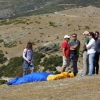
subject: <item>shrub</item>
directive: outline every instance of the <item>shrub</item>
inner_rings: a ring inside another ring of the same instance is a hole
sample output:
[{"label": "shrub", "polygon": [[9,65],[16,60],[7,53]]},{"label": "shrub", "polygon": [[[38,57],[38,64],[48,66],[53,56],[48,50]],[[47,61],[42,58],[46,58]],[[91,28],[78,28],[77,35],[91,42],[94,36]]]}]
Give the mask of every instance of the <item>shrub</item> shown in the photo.
[{"label": "shrub", "polygon": [[2,41],[4,40],[0,39],[0,43],[4,42]]},{"label": "shrub", "polygon": [[22,70],[22,61],[23,61],[22,57],[13,57],[15,58],[11,58],[9,62],[6,66],[4,64],[1,68],[0,66],[0,76],[10,77],[21,76]]},{"label": "shrub", "polygon": [[56,67],[59,66],[61,66],[62,62],[62,57],[60,56],[55,55],[57,56],[55,56],[51,55],[48,59],[47,56],[41,64],[43,67],[44,65],[44,71],[48,70],[51,71],[56,71]]},{"label": "shrub", "polygon": [[34,61],[33,62],[35,66],[39,65],[41,60],[41,58],[45,57],[45,55],[41,53],[37,52],[34,52]]},{"label": "shrub", "polygon": [[4,42],[4,46],[6,47],[10,47],[9,48],[17,46],[17,42],[15,41],[11,42],[8,43]]},{"label": "shrub", "polygon": [[88,29],[90,29],[89,26],[85,26],[85,30]]},{"label": "shrub", "polygon": [[57,24],[56,26],[54,22],[49,22],[49,25],[53,27],[57,27]]},{"label": "shrub", "polygon": [[0,64],[2,64],[6,62],[7,60],[8,59],[4,56],[3,51],[0,51]]},{"label": "shrub", "polygon": [[[15,57],[10,59],[8,64],[6,65],[2,65],[4,66],[0,67],[0,78],[1,76],[8,77],[18,77],[22,76],[22,68],[23,58],[21,57]],[[45,57],[45,55],[41,53],[37,52],[34,52],[34,61],[33,62],[35,66],[38,66],[40,64],[41,58]]]},{"label": "shrub", "polygon": [[40,22],[39,21],[35,21],[35,23],[40,24]]},{"label": "shrub", "polygon": [[0,85],[4,84],[8,81],[5,80],[0,80]]}]

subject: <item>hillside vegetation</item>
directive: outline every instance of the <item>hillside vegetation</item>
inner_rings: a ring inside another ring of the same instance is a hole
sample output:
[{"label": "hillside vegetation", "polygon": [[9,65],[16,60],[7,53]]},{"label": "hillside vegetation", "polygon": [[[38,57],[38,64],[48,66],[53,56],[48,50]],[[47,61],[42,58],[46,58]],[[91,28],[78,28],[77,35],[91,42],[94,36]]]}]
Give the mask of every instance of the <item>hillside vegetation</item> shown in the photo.
[{"label": "hillside vegetation", "polygon": [[1,19],[12,18],[22,16],[26,15],[24,16],[35,14],[39,14],[52,13],[56,11],[60,11],[65,9],[69,9],[75,7],[83,6],[84,7],[91,5],[93,6],[100,7],[100,0],[86,0],[84,3],[84,0],[0,0],[0,17]]}]

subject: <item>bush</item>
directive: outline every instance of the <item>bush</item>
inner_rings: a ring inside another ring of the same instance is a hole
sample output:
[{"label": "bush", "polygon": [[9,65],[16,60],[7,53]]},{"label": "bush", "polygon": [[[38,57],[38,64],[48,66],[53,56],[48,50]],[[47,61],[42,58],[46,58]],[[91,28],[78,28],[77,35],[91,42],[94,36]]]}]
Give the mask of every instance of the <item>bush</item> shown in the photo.
[{"label": "bush", "polygon": [[0,43],[4,42],[2,41],[4,40],[0,39]]},{"label": "bush", "polygon": [[4,51],[0,51],[0,64],[2,64],[6,62],[7,60],[6,56],[5,58],[3,52]]},{"label": "bush", "polygon": [[[22,57],[15,57],[10,59],[8,64],[5,66],[4,64],[1,68],[0,66],[0,78],[1,76],[8,77],[18,77],[22,76],[22,69],[23,71],[22,67],[23,59]],[[41,53],[37,52],[34,52],[34,62],[33,62],[35,66],[38,66],[40,64],[41,58],[45,57],[45,55]]]},{"label": "bush", "polygon": [[22,74],[22,61],[23,61],[22,57],[13,57],[15,58],[11,58],[9,62],[6,66],[4,64],[1,68],[0,66],[0,78],[1,76],[10,77],[21,76]]},{"label": "bush", "polygon": [[9,48],[17,46],[17,42],[15,41],[7,43],[4,42],[4,46],[6,47],[10,47]]},{"label": "bush", "polygon": [[0,85],[4,84],[8,81],[5,80],[0,80]]},{"label": "bush", "polygon": [[39,69],[37,67],[40,63],[42,58],[46,56],[45,55],[41,53],[38,52],[34,52],[34,59],[33,64],[34,62],[35,70]]},{"label": "bush", "polygon": [[61,66],[62,62],[62,57],[60,56],[55,55],[57,56],[55,56],[51,55],[48,59],[47,56],[41,64],[43,67],[44,65],[44,71],[48,71],[46,70],[52,71],[56,71],[56,67],[59,66]]},{"label": "bush", "polygon": [[56,27],[57,27],[57,24],[56,26],[54,22],[49,22],[49,26]]},{"label": "bush", "polygon": [[[61,66],[62,62],[62,57],[61,56],[57,56],[56,54],[56,56],[52,55],[49,55],[51,56],[47,58],[47,57],[44,56],[46,55],[39,52],[34,52],[34,61],[33,61],[35,68],[36,71],[38,71],[38,66],[41,65],[45,68],[44,69],[43,71],[47,71],[48,70],[52,72],[56,72],[56,68],[57,66]],[[22,68],[23,58],[21,57],[15,57],[10,59],[8,64],[6,65],[2,65],[4,66],[0,67],[0,77],[4,76],[5,77],[21,77],[23,72],[22,70],[24,69]],[[42,59],[42,58],[44,58],[43,62]],[[29,70],[28,72],[30,73]]]}]

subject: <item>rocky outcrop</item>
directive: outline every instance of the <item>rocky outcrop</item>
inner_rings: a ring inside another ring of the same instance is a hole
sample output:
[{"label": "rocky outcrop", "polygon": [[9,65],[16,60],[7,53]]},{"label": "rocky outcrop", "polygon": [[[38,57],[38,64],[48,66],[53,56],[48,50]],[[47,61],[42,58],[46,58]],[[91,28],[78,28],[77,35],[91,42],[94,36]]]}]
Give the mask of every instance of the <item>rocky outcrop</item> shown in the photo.
[{"label": "rocky outcrop", "polygon": [[51,42],[50,42],[43,44],[43,45],[38,47],[38,51],[41,52],[49,52],[52,51],[50,52],[59,51],[60,47],[60,43],[55,42],[57,43]]}]

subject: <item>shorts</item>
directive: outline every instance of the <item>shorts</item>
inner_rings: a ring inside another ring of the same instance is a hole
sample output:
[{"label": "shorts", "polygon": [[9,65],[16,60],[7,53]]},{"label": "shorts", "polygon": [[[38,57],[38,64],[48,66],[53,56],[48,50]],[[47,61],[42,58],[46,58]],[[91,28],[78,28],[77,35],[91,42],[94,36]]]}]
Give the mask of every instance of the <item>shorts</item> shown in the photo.
[{"label": "shorts", "polygon": [[30,70],[32,70],[34,69],[34,67],[33,63],[29,64],[26,60],[24,60],[23,65],[23,71],[26,75],[27,74],[28,68],[29,66]]},{"label": "shorts", "polygon": [[68,67],[70,64],[70,59],[71,58],[67,57],[67,62],[64,58],[64,55],[63,57],[63,62],[62,66],[64,67]]}]

